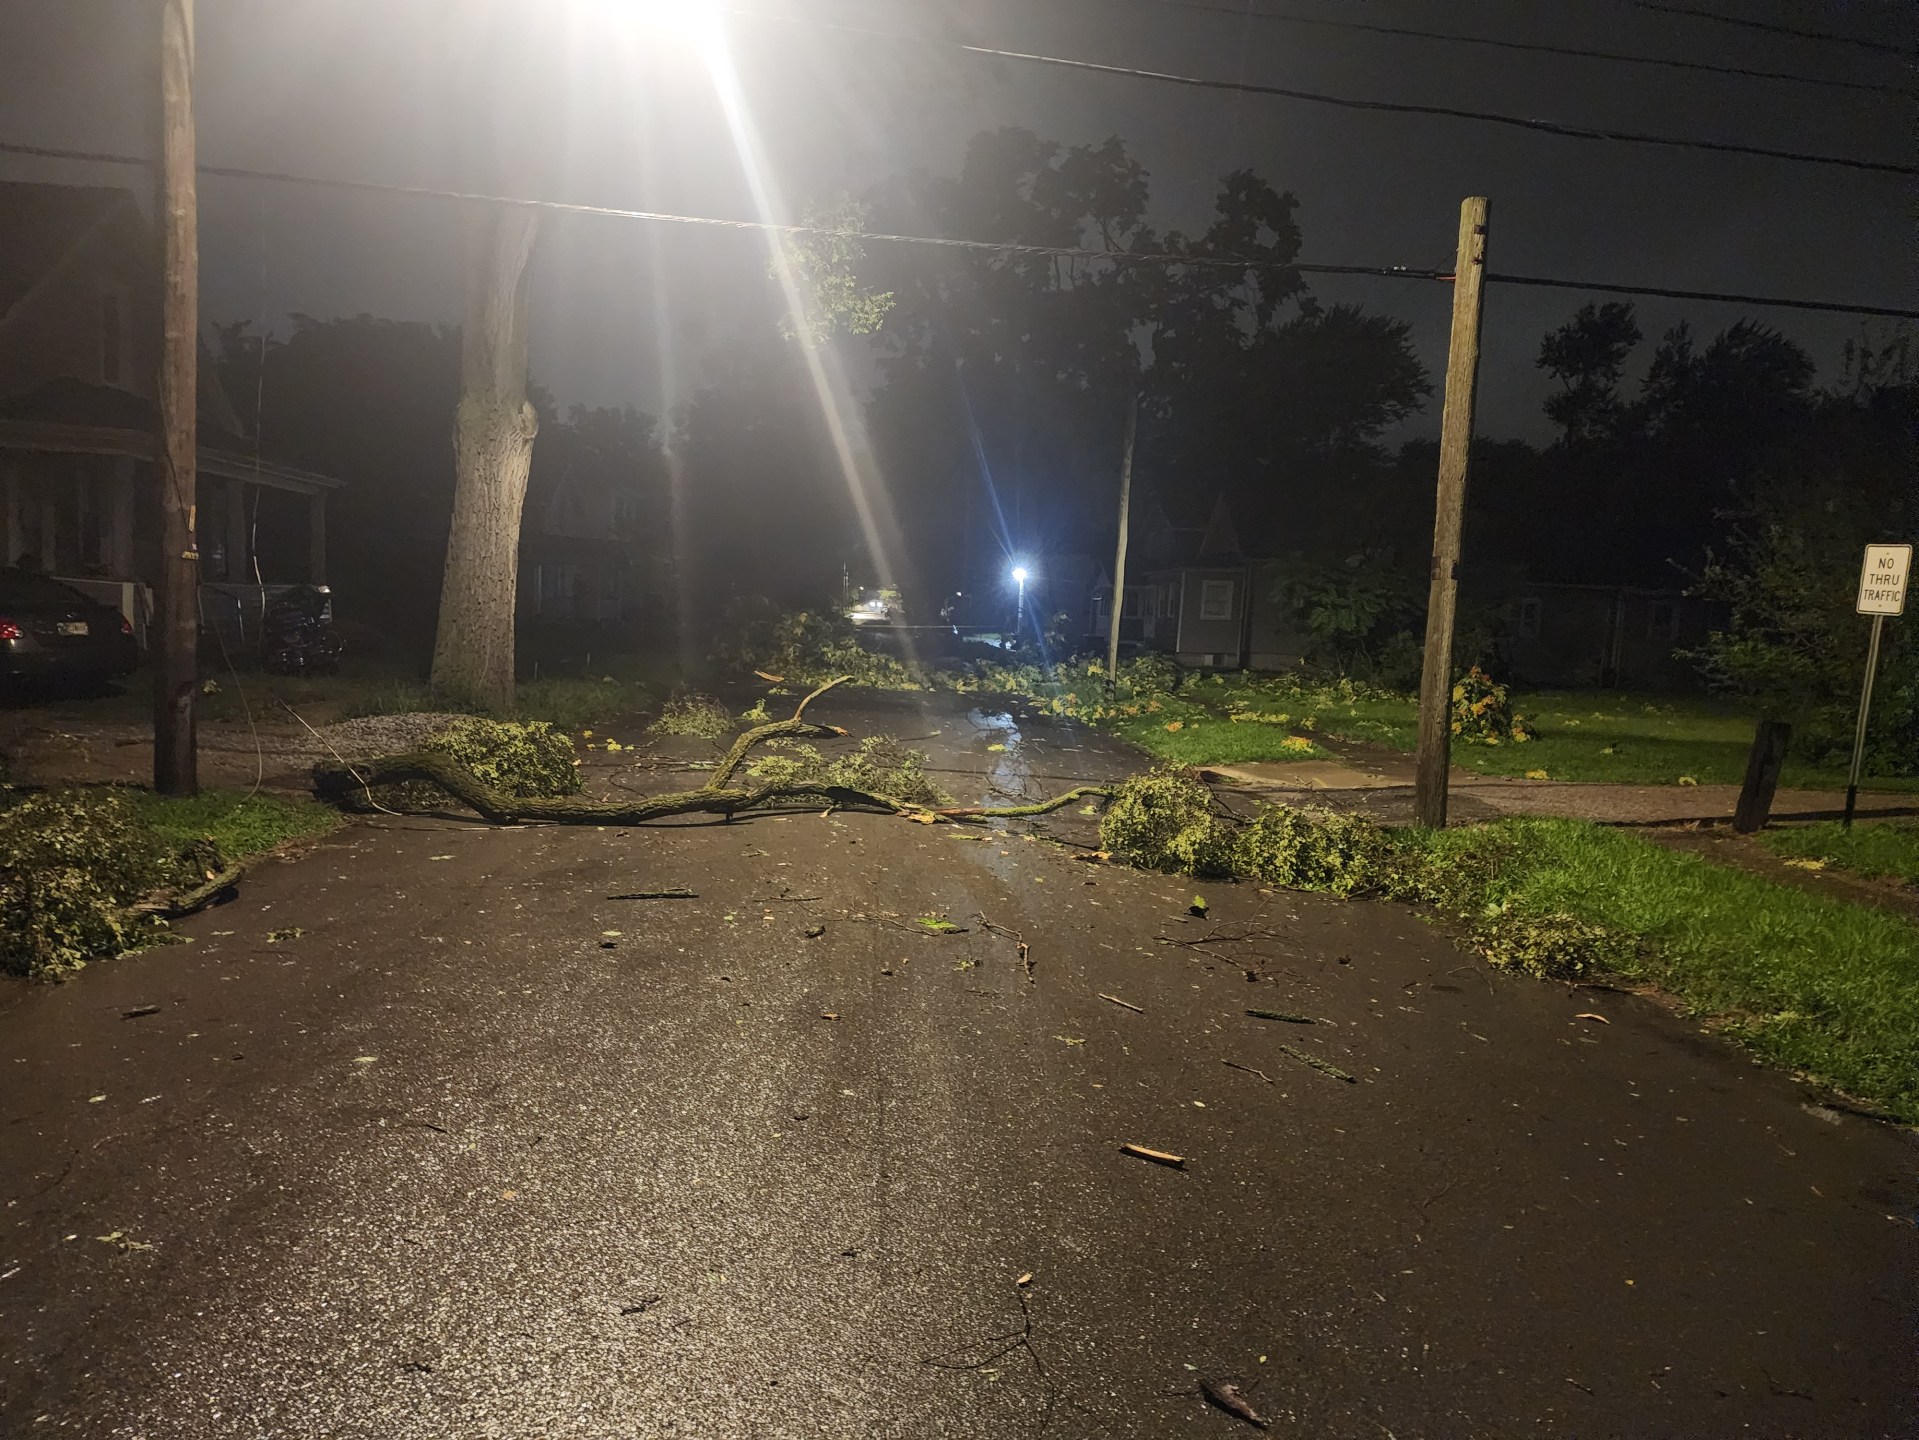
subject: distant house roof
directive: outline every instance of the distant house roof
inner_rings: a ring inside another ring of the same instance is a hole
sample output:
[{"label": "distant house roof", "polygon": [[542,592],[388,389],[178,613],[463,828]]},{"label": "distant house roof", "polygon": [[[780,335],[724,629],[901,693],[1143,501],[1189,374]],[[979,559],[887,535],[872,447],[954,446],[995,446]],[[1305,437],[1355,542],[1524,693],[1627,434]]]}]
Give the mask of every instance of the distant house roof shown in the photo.
[{"label": "distant house roof", "polygon": [[9,181],[0,183],[0,269],[0,323],[69,252],[84,237],[119,206],[134,204],[131,192],[119,187],[76,186]]},{"label": "distant house roof", "polygon": [[[62,376],[46,382],[26,393],[0,400],[0,419],[21,421],[148,431],[156,430],[159,418],[153,404],[144,398],[116,388]],[[205,445],[239,448],[248,444],[242,435],[229,427],[230,413],[213,392],[203,389],[199,397],[198,416],[199,440]]]},{"label": "distant house roof", "polygon": [[[150,401],[110,387],[62,378],[0,403],[0,449],[44,453],[119,455],[142,460],[156,458],[159,419]],[[308,495],[342,487],[342,480],[254,455],[246,438],[221,426],[207,394],[201,393],[197,465],[201,473]]]}]

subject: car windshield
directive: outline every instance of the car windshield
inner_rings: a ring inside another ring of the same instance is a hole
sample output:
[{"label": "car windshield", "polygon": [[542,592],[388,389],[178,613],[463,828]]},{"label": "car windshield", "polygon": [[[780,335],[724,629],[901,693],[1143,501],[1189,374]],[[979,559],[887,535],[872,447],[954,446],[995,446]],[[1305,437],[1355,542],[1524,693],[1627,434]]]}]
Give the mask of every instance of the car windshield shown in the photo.
[{"label": "car windshield", "polygon": [[91,604],[85,596],[70,587],[36,573],[15,569],[0,569],[0,609],[8,606],[40,608],[55,607],[81,607]]}]

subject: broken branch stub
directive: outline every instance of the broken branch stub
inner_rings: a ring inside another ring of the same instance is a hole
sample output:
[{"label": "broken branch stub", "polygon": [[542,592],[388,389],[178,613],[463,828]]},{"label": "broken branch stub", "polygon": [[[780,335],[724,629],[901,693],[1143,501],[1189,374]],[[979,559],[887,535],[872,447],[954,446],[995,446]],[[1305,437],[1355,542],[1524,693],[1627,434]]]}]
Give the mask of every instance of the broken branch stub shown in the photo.
[{"label": "broken branch stub", "polygon": [[349,809],[373,786],[415,780],[430,782],[495,825],[537,821],[562,824],[635,825],[695,814],[713,814],[727,818],[752,809],[826,798],[835,809],[875,811],[913,818],[928,815],[947,820],[1033,817],[1049,813],[1087,796],[1111,794],[1106,787],[1082,786],[1043,802],[1007,807],[975,806],[928,807],[851,786],[803,781],[734,783],[734,777],[754,747],[783,736],[845,737],[845,729],[806,721],[807,706],[849,677],[839,677],[820,686],[799,701],[792,717],[754,727],[740,735],[700,788],[627,800],[592,801],[578,797],[519,797],[488,786],[468,767],[442,752],[416,751],[347,763],[330,761],[314,766],[314,785],[319,797]]}]

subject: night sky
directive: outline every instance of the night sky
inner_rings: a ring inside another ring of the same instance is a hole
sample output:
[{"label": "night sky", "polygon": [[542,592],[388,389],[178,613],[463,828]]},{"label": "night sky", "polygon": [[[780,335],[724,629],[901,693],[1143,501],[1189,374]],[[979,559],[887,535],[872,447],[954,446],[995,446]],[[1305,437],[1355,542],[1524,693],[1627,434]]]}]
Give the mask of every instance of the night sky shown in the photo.
[{"label": "night sky", "polygon": [[[1913,306],[1908,179],[1748,157],[1558,139],[1436,118],[1373,114],[1007,62],[768,18],[772,11],[1189,74],[1910,163],[1913,105],[1897,95],[1666,70],[1300,26],[1141,0],[741,0],[728,32],[780,204],[790,210],[916,167],[950,172],[976,130],[1014,124],[1070,144],[1121,135],[1152,173],[1157,224],[1202,229],[1218,177],[1245,166],[1298,195],[1306,261],[1449,267],[1460,197],[1489,194],[1496,270]],[[199,0],[199,113],[202,162],[426,185],[454,184],[465,122],[449,99],[477,5],[437,0]],[[756,208],[704,71],[684,42],[635,24],[622,0],[547,0],[516,49],[529,57],[527,79],[503,87],[495,118],[538,113],[551,127],[517,148],[524,188],[550,198],[715,216],[754,217]],[[567,400],[662,409],[684,401],[737,340],[771,324],[764,241],[752,234],[571,217],[546,227],[535,276],[535,377]],[[202,183],[203,310],[207,321],[357,314],[456,320],[458,235],[450,207],[431,201],[211,178]],[[152,146],[154,7],[131,0],[9,0],[0,10],[0,141],[143,153]],[[1288,0],[1287,12],[1698,60],[1896,85],[1910,74],[1897,56],[1649,12],[1615,0],[1328,3]],[[1539,405],[1549,382],[1531,364],[1541,335],[1594,295],[1494,289],[1487,302],[1481,431],[1547,439]],[[1409,318],[1434,378],[1443,367],[1448,288],[1407,281],[1314,279],[1314,292]],[[1642,327],[1652,338],[1683,316],[1708,334],[1749,312],[1800,340],[1828,367],[1860,321],[1687,302],[1641,301]],[[1724,12],[1905,43],[1909,5],[1717,0]],[[0,156],[2,177],[147,186],[137,170]],[[1436,398],[1410,432],[1437,428]]]}]

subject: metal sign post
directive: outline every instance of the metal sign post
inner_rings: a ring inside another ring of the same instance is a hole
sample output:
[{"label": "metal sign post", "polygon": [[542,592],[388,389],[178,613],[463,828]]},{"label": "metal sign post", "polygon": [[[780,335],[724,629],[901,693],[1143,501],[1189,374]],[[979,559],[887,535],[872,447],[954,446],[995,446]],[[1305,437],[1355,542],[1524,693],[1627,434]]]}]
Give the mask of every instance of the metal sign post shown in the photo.
[{"label": "metal sign post", "polygon": [[1857,613],[1873,617],[1844,808],[1843,826],[1849,828],[1853,821],[1867,734],[1871,700],[1885,617],[1903,615],[1913,547],[1909,544],[1868,545],[1865,553],[1856,605]]}]

